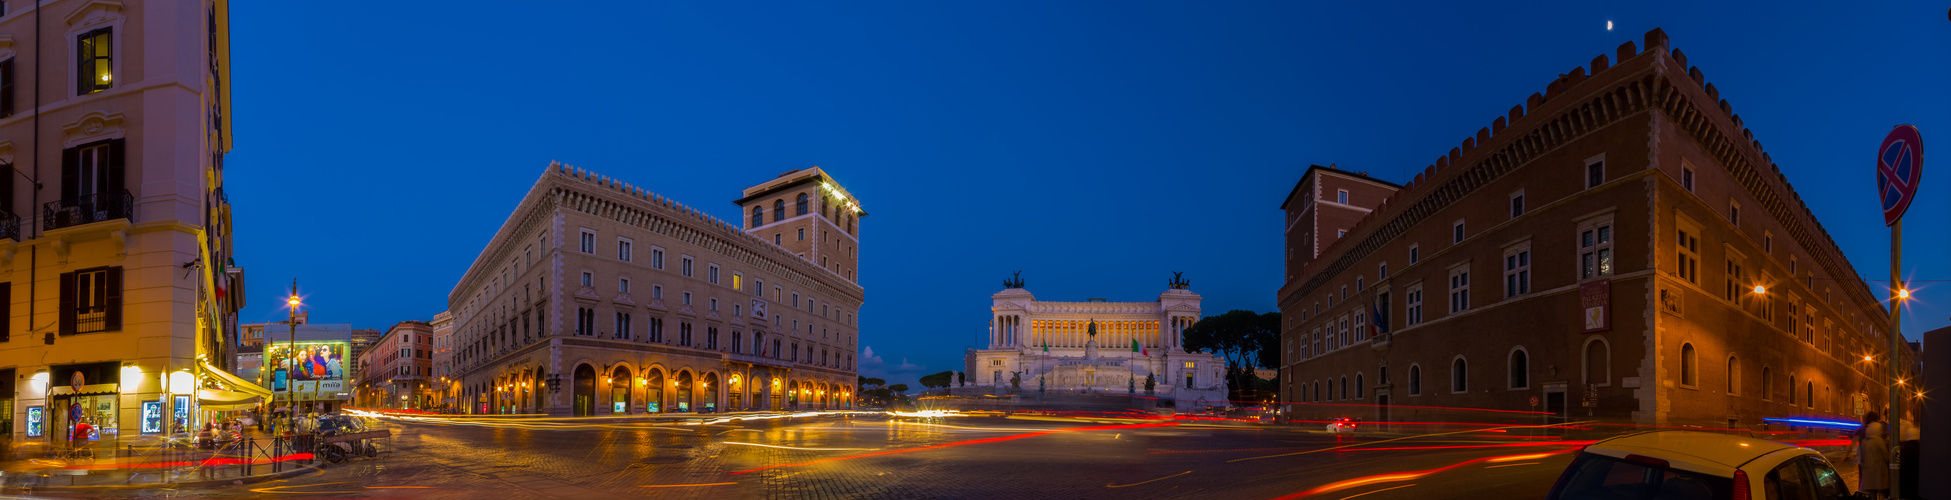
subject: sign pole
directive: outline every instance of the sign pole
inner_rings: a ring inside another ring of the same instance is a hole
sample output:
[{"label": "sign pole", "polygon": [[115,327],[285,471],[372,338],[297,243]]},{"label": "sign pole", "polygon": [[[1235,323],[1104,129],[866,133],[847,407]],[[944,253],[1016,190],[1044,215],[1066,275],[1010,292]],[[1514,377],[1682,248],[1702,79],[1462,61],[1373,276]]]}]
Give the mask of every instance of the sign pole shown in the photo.
[{"label": "sign pole", "polygon": [[1901,252],[1901,218],[1891,224],[1891,284],[1890,295],[1891,305],[1890,328],[1887,363],[1888,383],[1887,391],[1889,400],[1886,422],[1886,443],[1889,447],[1888,475],[1890,498],[1899,498],[1899,484],[1900,462],[1898,456],[1900,449],[1901,425],[1904,415],[1904,399],[1900,386],[1903,342],[1900,325],[1903,300],[1900,296],[1901,291],[1906,290],[1900,274]]},{"label": "sign pole", "polygon": [[1904,398],[1901,385],[1903,355],[1906,351],[1901,328],[1901,309],[1907,294],[1901,273],[1901,218],[1917,194],[1923,160],[1921,133],[1913,126],[1906,124],[1893,127],[1879,146],[1876,169],[1878,196],[1886,223],[1891,230],[1890,289],[1890,329],[1888,338],[1886,390],[1889,404],[1886,409],[1885,432],[1889,449],[1888,464],[1889,498],[1900,498],[1900,443],[1904,413]]}]

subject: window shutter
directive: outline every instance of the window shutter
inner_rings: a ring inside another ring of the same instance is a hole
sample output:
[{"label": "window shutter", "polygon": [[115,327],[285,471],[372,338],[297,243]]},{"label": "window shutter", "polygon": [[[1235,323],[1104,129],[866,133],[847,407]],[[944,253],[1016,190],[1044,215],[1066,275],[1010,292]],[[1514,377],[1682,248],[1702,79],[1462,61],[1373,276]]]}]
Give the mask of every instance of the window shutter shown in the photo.
[{"label": "window shutter", "polygon": [[76,285],[76,273],[71,272],[60,274],[60,291],[57,314],[58,318],[58,332],[63,335],[70,335],[75,333],[76,329],[75,303]]},{"label": "window shutter", "polygon": [[11,283],[0,283],[0,319],[4,319],[6,323],[0,325],[0,342],[10,341],[11,333]]},{"label": "window shutter", "polygon": [[106,307],[104,331],[120,331],[122,324],[123,300],[122,267],[111,267],[106,272],[106,299],[105,303]]},{"label": "window shutter", "polygon": [[79,192],[79,148],[67,148],[62,151],[62,188],[61,195],[64,202],[73,203]]},{"label": "window shutter", "polygon": [[10,58],[4,61],[0,61],[0,117],[9,116],[15,114],[15,84],[14,59]]},{"label": "window shutter", "polygon": [[[4,180],[0,180],[0,210],[4,210],[6,213],[15,214],[24,213],[14,211],[14,185],[15,175],[7,175]],[[12,170],[13,164],[0,164],[0,169]]]},{"label": "window shutter", "polygon": [[[106,182],[106,188],[100,192],[108,196],[112,203],[119,203],[122,199],[118,196],[122,190],[126,189],[125,178],[125,151],[126,139],[111,139],[108,146],[109,154]],[[120,208],[119,205],[111,205]]]}]

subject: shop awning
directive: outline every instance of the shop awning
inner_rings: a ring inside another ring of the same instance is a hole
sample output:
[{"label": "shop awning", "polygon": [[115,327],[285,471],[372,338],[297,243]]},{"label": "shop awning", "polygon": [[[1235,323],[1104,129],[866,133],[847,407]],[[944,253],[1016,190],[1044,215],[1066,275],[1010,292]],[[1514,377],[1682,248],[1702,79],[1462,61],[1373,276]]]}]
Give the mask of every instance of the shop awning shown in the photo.
[{"label": "shop awning", "polygon": [[245,380],[207,363],[203,363],[202,367],[207,375],[219,380],[225,385],[230,386],[232,391],[241,392],[246,394],[268,398],[272,397],[272,391]]},{"label": "shop awning", "polygon": [[198,389],[199,404],[203,410],[227,411],[252,408],[260,402],[260,395],[231,390],[207,389]]}]

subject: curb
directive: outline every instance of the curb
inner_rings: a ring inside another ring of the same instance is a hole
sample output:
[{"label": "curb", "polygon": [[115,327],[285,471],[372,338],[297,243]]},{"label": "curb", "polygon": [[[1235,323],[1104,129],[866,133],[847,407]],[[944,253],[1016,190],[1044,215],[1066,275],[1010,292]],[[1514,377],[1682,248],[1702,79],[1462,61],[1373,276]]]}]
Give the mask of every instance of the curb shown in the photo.
[{"label": "curb", "polygon": [[322,471],[321,467],[305,464],[295,464],[296,468],[285,472],[219,480],[187,481],[171,483],[153,483],[77,486],[4,487],[0,489],[0,493],[11,494],[30,494],[37,491],[74,491],[168,489],[189,487],[194,488],[199,487],[226,486],[240,484],[250,484],[291,477],[311,472]]}]

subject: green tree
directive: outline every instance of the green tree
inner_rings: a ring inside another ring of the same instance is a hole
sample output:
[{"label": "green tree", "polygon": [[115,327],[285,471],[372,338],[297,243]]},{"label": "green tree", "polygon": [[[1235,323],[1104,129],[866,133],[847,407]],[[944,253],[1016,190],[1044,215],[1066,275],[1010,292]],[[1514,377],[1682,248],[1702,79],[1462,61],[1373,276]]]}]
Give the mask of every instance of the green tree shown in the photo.
[{"label": "green tree", "polygon": [[1236,309],[1219,315],[1207,316],[1185,330],[1183,337],[1187,352],[1208,350],[1220,355],[1225,359],[1229,368],[1227,380],[1229,388],[1241,387],[1233,367],[1245,368],[1249,366],[1272,368],[1279,366],[1279,331],[1280,317],[1278,311],[1262,314]]},{"label": "green tree", "polygon": [[951,386],[954,374],[953,370],[941,372],[922,376],[919,381],[924,387],[931,388],[940,387],[945,388]]},{"label": "green tree", "polygon": [[887,386],[887,389],[897,394],[904,394],[909,388],[909,386],[905,384],[894,384]]},{"label": "green tree", "polygon": [[957,372],[956,374],[959,386],[966,387],[966,373],[962,372]]}]

